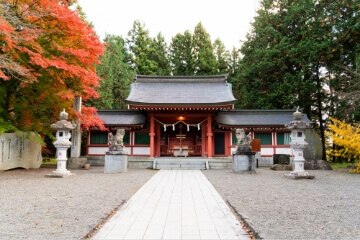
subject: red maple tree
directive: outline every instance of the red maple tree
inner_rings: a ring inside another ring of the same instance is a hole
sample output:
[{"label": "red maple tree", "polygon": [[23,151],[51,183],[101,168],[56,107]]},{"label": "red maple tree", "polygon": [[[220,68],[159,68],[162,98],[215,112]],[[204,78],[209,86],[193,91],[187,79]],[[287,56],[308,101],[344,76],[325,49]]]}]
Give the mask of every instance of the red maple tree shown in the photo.
[{"label": "red maple tree", "polygon": [[104,53],[104,47],[89,24],[80,17],[78,10],[69,9],[69,5],[76,1],[56,0],[2,0],[0,6],[0,122],[10,122],[19,129],[34,131],[46,134],[50,133],[49,124],[58,120],[59,114],[63,107],[70,113],[71,118],[80,120],[84,129],[93,126],[102,127],[102,120],[97,116],[95,108],[82,106],[82,112],[78,113],[73,110],[72,105],[75,96],[80,96],[85,100],[98,97],[96,90],[100,80],[95,71],[95,64],[99,63],[98,58]]}]

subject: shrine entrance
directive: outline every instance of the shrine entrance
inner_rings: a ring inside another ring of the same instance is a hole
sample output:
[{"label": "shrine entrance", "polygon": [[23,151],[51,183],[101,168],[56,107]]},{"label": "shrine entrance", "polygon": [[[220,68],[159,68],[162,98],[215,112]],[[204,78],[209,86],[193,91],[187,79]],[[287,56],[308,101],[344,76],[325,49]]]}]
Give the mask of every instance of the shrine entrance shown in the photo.
[{"label": "shrine entrance", "polygon": [[161,129],[160,146],[160,156],[190,157],[193,156],[201,156],[202,142],[202,135],[201,128],[193,127],[188,126],[181,122],[174,127],[174,130],[171,128],[166,131],[163,129]]},{"label": "shrine entrance", "polygon": [[207,128],[209,119],[209,113],[191,113],[187,112],[159,113],[153,113],[154,119],[154,132],[156,133],[155,142],[155,155],[162,157],[204,157],[204,153],[206,153],[207,147],[207,139],[206,134],[209,129]]}]

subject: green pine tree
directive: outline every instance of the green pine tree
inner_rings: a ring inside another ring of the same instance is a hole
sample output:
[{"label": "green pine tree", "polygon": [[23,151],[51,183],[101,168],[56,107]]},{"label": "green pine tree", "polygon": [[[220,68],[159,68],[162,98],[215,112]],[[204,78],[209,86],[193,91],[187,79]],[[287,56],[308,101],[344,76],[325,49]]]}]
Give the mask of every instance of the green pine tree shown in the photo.
[{"label": "green pine tree", "polygon": [[192,41],[193,59],[194,63],[195,75],[211,75],[217,73],[217,63],[216,58],[214,54],[214,51],[209,34],[203,26],[201,22],[195,26],[194,33],[192,37]]},{"label": "green pine tree", "polygon": [[173,75],[194,75],[195,69],[194,71],[194,66],[192,46],[192,36],[191,32],[187,30],[182,34],[178,33],[174,38],[173,36],[170,46],[170,58],[172,69],[172,71]]},{"label": "green pine tree", "polygon": [[98,91],[100,95],[100,98],[93,100],[92,105],[93,105],[100,109],[125,109],[126,107],[124,100],[129,94],[129,86],[133,79],[133,72],[128,61],[129,55],[125,46],[125,42],[123,38],[119,36],[107,35],[104,40],[106,44],[106,50],[104,54],[101,59],[101,64],[96,66],[97,73],[103,80],[100,84]]}]

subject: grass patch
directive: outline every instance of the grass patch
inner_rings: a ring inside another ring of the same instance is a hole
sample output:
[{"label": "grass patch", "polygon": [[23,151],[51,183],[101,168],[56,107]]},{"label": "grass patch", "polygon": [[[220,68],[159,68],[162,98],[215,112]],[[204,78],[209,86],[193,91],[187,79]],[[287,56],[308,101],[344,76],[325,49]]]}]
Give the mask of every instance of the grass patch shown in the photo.
[{"label": "grass patch", "polygon": [[337,163],[339,162],[335,163],[331,163],[331,162],[329,163],[333,170],[340,169],[349,169],[354,165],[353,163],[345,162]]},{"label": "grass patch", "polygon": [[57,161],[56,158],[43,158],[42,164],[51,165],[57,165]]}]

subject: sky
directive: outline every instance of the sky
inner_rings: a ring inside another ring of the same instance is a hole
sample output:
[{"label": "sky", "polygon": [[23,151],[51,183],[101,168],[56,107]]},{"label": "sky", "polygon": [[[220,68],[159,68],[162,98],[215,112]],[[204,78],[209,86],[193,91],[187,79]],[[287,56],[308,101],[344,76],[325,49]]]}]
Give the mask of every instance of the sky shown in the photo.
[{"label": "sky", "polygon": [[228,50],[231,50],[233,46],[239,48],[241,45],[240,41],[246,40],[246,34],[250,29],[250,23],[255,15],[257,9],[259,5],[259,0],[78,0],[78,3],[86,14],[89,21],[93,23],[97,34],[103,39],[106,33],[115,35],[119,35],[126,38],[129,31],[132,27],[134,21],[139,20],[145,24],[145,28],[149,30],[150,36],[155,37],[160,31],[169,45],[176,33],[183,33],[187,30],[193,32],[195,26],[201,21],[213,41],[218,37],[224,43]]}]

